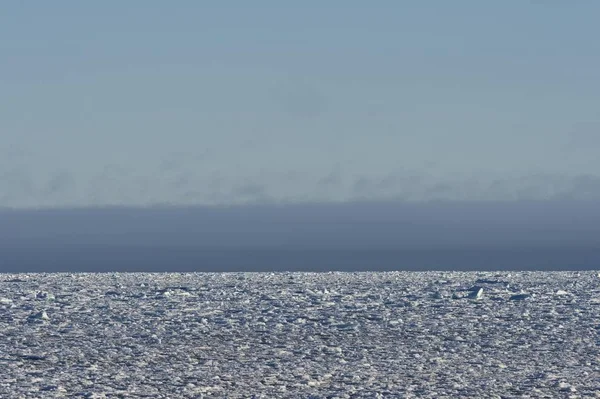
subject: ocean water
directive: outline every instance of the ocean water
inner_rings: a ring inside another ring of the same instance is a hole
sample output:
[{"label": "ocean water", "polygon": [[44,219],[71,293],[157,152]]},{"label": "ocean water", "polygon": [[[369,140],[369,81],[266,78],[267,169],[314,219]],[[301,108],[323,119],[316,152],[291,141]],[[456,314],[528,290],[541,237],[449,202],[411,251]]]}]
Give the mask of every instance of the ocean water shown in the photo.
[{"label": "ocean water", "polygon": [[517,270],[589,270],[600,269],[600,248],[589,247],[579,248],[516,248],[465,250],[457,249],[375,250],[251,249],[205,249],[186,246],[182,247],[151,247],[105,246],[65,247],[4,247],[0,253],[0,272],[165,272],[302,271],[397,271],[453,270],[464,271]]},{"label": "ocean water", "polygon": [[600,204],[593,202],[551,201],[547,202],[467,203],[366,203],[271,206],[251,206],[224,208],[119,208],[0,211],[0,272],[111,271],[334,271],[443,270],[579,270],[600,268]]}]

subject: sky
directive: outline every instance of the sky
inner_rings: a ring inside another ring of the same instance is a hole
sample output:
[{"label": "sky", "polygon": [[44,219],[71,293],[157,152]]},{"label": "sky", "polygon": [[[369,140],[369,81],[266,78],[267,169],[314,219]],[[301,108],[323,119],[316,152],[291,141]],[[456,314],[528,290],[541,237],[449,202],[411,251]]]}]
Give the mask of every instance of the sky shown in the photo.
[{"label": "sky", "polygon": [[385,1],[239,1],[145,0],[88,2],[59,0],[50,2],[10,1],[0,5],[0,207],[21,208],[259,203],[329,202],[391,199],[422,202],[431,200],[482,201],[600,199],[600,41],[600,3],[592,1]]}]

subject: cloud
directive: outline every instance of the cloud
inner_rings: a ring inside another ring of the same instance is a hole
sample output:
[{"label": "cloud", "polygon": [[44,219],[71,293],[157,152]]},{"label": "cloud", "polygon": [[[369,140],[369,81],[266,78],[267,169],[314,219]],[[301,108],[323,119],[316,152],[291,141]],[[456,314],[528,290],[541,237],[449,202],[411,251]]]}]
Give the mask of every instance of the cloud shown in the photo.
[{"label": "cloud", "polygon": [[16,146],[7,146],[0,149],[0,157],[4,162],[8,161],[13,163],[16,162],[20,162],[24,160],[29,156],[32,156],[29,152],[20,147]]},{"label": "cloud", "polygon": [[571,180],[568,188],[556,195],[556,198],[577,200],[588,199],[600,199],[600,176],[588,175],[580,175]]},{"label": "cloud", "polygon": [[71,173],[66,171],[62,171],[52,175],[47,183],[44,190],[45,194],[53,196],[63,196],[70,193],[76,186],[75,180]]},{"label": "cloud", "polygon": [[36,194],[36,189],[34,181],[29,171],[26,168],[18,167],[13,168],[0,171],[0,201],[4,204],[13,205],[26,204],[30,203]]},{"label": "cloud", "polygon": [[272,91],[272,98],[283,112],[299,120],[310,120],[315,118],[326,112],[328,108],[328,100],[321,90],[317,89],[315,85],[305,80],[298,79],[294,79],[278,84]]},{"label": "cloud", "polygon": [[252,183],[246,183],[239,185],[234,186],[231,191],[230,197],[230,201],[235,203],[240,202],[249,202],[253,203],[260,202],[273,202],[273,197],[268,194],[268,186],[264,184],[250,182]]},{"label": "cloud", "polygon": [[337,167],[328,174],[321,178],[317,182],[317,186],[325,188],[340,187],[343,183],[343,179],[341,171],[339,167]]},{"label": "cloud", "polygon": [[164,174],[181,172],[182,170],[187,172],[190,169],[198,166],[209,157],[211,151],[207,149],[202,149],[197,152],[183,152],[185,151],[172,152],[159,161],[158,168],[159,172]]},{"label": "cloud", "polygon": [[355,178],[349,191],[351,198],[358,199],[401,199],[417,201],[444,200],[466,201],[471,200],[535,200],[568,199],[579,200],[600,199],[600,176],[590,175],[533,174],[529,175],[490,179],[480,178],[455,178],[439,179],[426,174],[419,175],[413,172],[389,175],[385,177],[373,177],[361,176]]},{"label": "cloud", "polygon": [[566,152],[577,152],[583,150],[589,151],[600,147],[600,122],[596,121],[590,121],[586,122],[582,122],[575,124],[573,128],[568,135],[568,139],[565,148]]},{"label": "cloud", "polygon": [[442,178],[425,169],[421,171],[407,170],[382,175],[354,175],[337,165],[319,177],[301,170],[272,170],[266,175],[228,175],[213,171],[204,171],[191,162],[165,162],[157,161],[157,169],[163,169],[163,173],[153,174],[146,170],[138,170],[120,165],[107,165],[98,172],[87,177],[79,175],[68,169],[36,174],[25,165],[8,167],[0,165],[0,207],[47,207],[120,205],[145,206],[154,204],[189,205],[204,205],[258,203],[367,201],[390,200],[415,201],[447,200],[456,201],[489,200],[496,201],[544,200],[562,199],[579,200],[600,199],[600,176],[591,174],[569,175],[548,173],[506,176],[493,178],[449,176]]}]

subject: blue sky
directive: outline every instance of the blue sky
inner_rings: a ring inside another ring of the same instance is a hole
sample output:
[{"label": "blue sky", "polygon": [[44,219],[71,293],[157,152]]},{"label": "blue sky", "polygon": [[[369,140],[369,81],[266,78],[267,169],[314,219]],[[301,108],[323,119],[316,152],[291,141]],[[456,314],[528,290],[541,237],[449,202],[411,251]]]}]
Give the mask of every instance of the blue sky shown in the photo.
[{"label": "blue sky", "polygon": [[569,198],[600,198],[600,114],[600,48],[599,3],[554,1],[380,1],[373,4],[362,1],[297,2],[293,5],[274,1],[106,1],[9,2],[0,6],[0,206],[19,207],[174,204],[210,204],[260,202],[343,201],[356,199],[453,200],[507,200]]}]

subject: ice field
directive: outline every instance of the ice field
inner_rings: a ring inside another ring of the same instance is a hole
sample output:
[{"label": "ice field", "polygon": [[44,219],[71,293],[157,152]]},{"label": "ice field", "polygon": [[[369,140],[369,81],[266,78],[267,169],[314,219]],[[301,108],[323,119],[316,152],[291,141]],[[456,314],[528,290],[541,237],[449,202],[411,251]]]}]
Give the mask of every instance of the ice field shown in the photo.
[{"label": "ice field", "polygon": [[86,397],[91,398],[151,397],[156,398],[246,397],[283,398],[575,398],[600,397],[600,278],[597,272],[429,272],[333,273],[236,273],[0,274],[0,398]]}]

